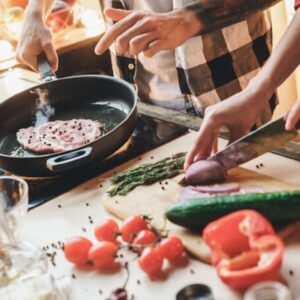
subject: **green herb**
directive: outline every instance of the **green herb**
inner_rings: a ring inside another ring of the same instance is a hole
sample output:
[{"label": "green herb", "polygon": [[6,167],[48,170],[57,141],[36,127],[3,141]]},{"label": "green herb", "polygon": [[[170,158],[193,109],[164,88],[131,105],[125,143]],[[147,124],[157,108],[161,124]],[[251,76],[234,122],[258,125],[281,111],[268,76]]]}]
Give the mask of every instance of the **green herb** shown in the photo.
[{"label": "green herb", "polygon": [[159,181],[177,176],[183,172],[183,166],[185,158],[186,153],[178,153],[166,158],[161,160],[154,163],[150,163],[141,165],[118,174],[111,177],[111,183],[115,186],[110,190],[108,192],[111,197],[118,195],[125,195],[136,187],[141,185],[145,185],[152,184]]}]

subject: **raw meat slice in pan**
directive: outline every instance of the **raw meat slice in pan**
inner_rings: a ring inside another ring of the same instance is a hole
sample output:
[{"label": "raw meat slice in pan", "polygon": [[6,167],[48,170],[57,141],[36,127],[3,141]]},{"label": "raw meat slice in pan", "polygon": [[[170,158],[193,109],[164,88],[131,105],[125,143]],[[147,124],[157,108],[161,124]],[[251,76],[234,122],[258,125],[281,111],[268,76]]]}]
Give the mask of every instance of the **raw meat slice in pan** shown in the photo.
[{"label": "raw meat slice in pan", "polygon": [[101,137],[104,132],[104,126],[98,122],[87,119],[75,119],[67,121],[52,121],[39,126],[20,129],[17,133],[17,140],[26,150],[37,153],[57,153],[75,149],[94,141]]}]

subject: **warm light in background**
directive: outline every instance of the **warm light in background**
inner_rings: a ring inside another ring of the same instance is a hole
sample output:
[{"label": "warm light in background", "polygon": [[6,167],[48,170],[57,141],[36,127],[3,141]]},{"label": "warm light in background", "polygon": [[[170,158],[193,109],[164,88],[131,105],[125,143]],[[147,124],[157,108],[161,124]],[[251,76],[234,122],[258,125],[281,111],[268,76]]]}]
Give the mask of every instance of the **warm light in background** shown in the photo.
[{"label": "warm light in background", "polygon": [[95,27],[99,25],[100,21],[98,15],[96,11],[92,9],[87,9],[82,12],[81,21],[84,26],[88,28]]},{"label": "warm light in background", "polygon": [[5,40],[0,40],[0,61],[3,61],[12,58],[14,55],[13,47],[12,44]]}]

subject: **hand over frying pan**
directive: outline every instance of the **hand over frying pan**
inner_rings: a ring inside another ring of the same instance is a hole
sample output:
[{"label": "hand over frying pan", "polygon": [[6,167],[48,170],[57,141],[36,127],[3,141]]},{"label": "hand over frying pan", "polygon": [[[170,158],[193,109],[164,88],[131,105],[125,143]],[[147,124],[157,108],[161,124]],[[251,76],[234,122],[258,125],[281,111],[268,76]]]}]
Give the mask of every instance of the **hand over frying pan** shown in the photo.
[{"label": "hand over frying pan", "polygon": [[[0,105],[0,117],[1,121],[0,128],[0,167],[14,174],[29,177],[46,177],[58,175],[85,167],[93,166],[113,153],[126,142],[134,130],[137,118],[137,110],[136,106],[137,98],[136,93],[131,85],[124,81],[109,76],[89,75],[74,76],[56,79],[44,55],[38,57],[39,69],[43,83],[22,92],[8,99]],[[74,150],[66,151],[62,153],[38,154],[25,152],[22,156],[15,156],[15,148],[20,146],[16,140],[16,132],[21,128],[32,126],[32,118],[36,109],[36,93],[37,88],[48,91],[49,104],[54,107],[56,112],[54,120],[68,120],[78,118],[91,119],[105,124],[107,131],[97,140]]]}]

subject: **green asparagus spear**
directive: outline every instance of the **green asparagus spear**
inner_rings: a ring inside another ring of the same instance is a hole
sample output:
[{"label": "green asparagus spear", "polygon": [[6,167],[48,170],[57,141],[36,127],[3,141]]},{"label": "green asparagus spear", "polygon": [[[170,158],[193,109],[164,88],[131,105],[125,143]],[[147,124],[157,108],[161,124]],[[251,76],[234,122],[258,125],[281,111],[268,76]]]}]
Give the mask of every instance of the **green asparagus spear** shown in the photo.
[{"label": "green asparagus spear", "polygon": [[131,169],[125,171],[111,177],[111,181],[114,186],[108,192],[111,197],[118,195],[125,195],[136,187],[142,185],[152,184],[156,182],[176,176],[183,172],[183,166],[185,158],[186,153],[179,153],[163,159],[154,163],[150,163],[141,165]]}]

